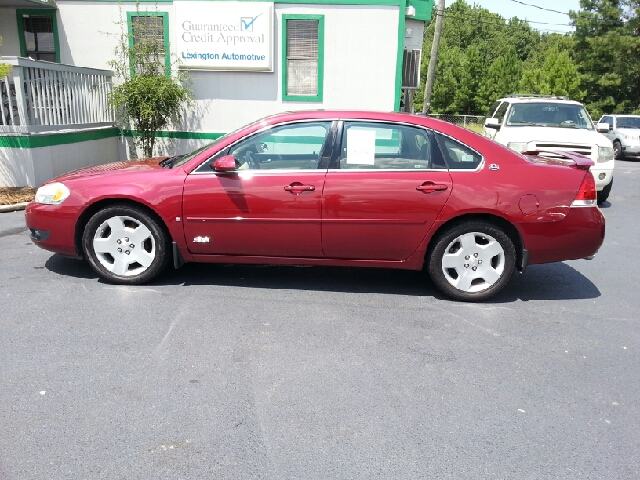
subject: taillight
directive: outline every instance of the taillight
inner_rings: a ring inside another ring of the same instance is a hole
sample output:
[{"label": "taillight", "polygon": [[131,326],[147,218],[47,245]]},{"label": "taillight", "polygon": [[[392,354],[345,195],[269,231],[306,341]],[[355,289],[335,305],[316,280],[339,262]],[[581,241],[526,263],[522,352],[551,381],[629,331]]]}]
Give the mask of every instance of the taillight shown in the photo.
[{"label": "taillight", "polygon": [[589,171],[585,175],[577,195],[571,205],[572,207],[595,206],[597,205],[597,193],[595,181],[591,172]]}]

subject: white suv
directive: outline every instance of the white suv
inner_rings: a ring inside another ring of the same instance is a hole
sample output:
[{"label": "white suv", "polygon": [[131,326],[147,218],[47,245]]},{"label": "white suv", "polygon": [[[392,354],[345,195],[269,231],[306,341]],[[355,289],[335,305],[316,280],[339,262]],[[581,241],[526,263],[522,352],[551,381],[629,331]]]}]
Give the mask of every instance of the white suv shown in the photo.
[{"label": "white suv", "polygon": [[609,124],[599,124],[595,127],[586,109],[581,103],[569,100],[565,97],[534,95],[512,95],[495,101],[489,111],[483,129],[483,135],[518,152],[545,150],[574,151],[590,158],[596,163],[591,169],[595,180],[598,193],[598,203],[603,203],[608,198],[613,182],[614,157],[613,144],[602,132],[609,132]]},{"label": "white suv", "polygon": [[613,143],[614,153],[615,159],[623,159],[629,156],[640,156],[640,115],[605,115],[600,120],[600,122],[609,124],[609,128],[608,132],[604,133]]}]

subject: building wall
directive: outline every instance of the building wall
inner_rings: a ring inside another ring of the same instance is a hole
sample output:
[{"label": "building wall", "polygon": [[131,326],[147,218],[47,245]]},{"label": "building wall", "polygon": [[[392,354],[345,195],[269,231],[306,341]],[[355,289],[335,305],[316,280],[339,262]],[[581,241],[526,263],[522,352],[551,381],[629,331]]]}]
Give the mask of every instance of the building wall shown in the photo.
[{"label": "building wall", "polygon": [[123,157],[121,141],[115,128],[60,134],[12,137],[8,136],[0,137],[0,186],[25,186],[36,187],[53,178],[69,171],[84,167],[117,161]]},{"label": "building wall", "polygon": [[[20,56],[20,48],[16,16],[16,9],[10,8],[2,8],[0,11],[0,36],[2,36],[2,45],[0,48],[0,55],[5,56]],[[37,7],[35,3],[33,7]]]},{"label": "building wall", "polygon": [[[304,5],[275,3],[274,72],[244,72],[192,71],[195,108],[188,112],[184,123],[175,130],[214,133],[225,133],[266,115],[288,110],[315,109],[345,109],[394,110],[399,12],[398,6],[379,5]],[[122,28],[126,28],[126,12],[135,12],[135,4],[103,2],[82,3],[58,0],[58,26],[62,63],[105,69],[112,58]],[[281,23],[283,14],[320,14],[325,16],[324,94],[322,102],[291,102],[282,100],[282,68]],[[157,11],[168,12],[170,41],[174,38],[173,3],[157,3]],[[156,11],[154,4],[143,3],[139,10]]]}]

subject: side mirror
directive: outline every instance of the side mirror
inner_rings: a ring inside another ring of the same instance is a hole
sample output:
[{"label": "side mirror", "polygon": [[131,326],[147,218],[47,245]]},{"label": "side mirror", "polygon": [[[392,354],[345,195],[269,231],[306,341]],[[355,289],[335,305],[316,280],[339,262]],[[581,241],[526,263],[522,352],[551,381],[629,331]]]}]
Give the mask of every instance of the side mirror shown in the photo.
[{"label": "side mirror", "polygon": [[611,126],[607,123],[598,123],[596,128],[597,132],[602,133],[608,133],[611,129],[612,131],[612,126]]},{"label": "side mirror", "polygon": [[211,166],[212,169],[217,172],[232,172],[237,170],[237,162],[233,155],[226,155],[219,158],[212,163]]},{"label": "side mirror", "polygon": [[498,130],[501,128],[501,123],[499,119],[497,118],[489,118],[485,119],[484,125],[486,128],[490,128]]}]

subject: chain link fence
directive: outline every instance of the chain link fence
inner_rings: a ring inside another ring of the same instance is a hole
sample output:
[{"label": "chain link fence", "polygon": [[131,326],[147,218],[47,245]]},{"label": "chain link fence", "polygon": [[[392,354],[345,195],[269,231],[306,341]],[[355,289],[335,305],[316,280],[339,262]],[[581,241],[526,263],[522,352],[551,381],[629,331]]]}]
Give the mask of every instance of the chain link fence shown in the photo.
[{"label": "chain link fence", "polygon": [[481,132],[484,124],[485,116],[469,115],[436,114],[429,114],[430,117],[436,118],[442,120],[446,122],[455,124],[471,130],[477,132]]}]

